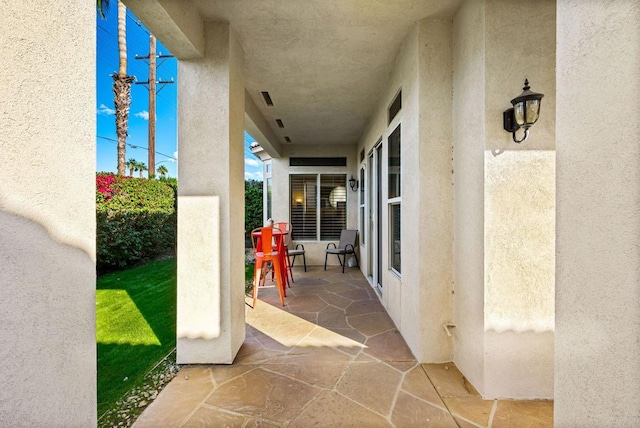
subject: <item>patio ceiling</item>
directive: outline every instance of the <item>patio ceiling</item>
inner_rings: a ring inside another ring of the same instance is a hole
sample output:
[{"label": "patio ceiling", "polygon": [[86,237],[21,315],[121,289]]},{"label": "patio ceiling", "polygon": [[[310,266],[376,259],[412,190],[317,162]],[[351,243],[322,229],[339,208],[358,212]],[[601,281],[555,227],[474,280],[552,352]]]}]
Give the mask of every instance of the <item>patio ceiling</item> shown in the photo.
[{"label": "patio ceiling", "polygon": [[[154,16],[158,13],[149,9],[149,2],[158,5],[186,31],[187,25],[180,25],[187,15],[198,16],[201,21],[229,22],[239,38],[245,54],[245,83],[247,91],[270,126],[279,144],[356,144],[360,137],[386,84],[399,48],[415,22],[426,17],[447,17],[457,8],[462,0],[350,0],[307,0],[303,1],[263,0],[190,0],[177,3],[171,0],[144,2],[137,0],[124,1],[171,50],[170,45],[154,27]],[[266,106],[261,91],[268,91],[273,101],[274,107]],[[275,119],[281,119],[284,129],[278,126]],[[291,143],[285,142],[284,136],[290,137]]]}]

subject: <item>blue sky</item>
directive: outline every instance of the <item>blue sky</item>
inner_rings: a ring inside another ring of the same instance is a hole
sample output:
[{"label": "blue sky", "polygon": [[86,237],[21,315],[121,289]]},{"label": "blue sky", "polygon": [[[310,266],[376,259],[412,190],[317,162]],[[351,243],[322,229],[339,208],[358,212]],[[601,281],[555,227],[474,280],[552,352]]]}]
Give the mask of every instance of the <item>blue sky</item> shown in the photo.
[{"label": "blue sky", "polygon": [[[118,71],[117,20],[117,2],[113,2],[104,19],[98,17],[96,25],[97,37],[97,104],[96,108],[97,120],[97,171],[117,172],[117,136],[115,130],[115,121],[111,74]],[[177,147],[177,84],[157,85],[156,110],[156,168],[163,164],[169,171],[168,176],[176,177],[179,155]],[[144,85],[133,84],[126,155],[126,159],[133,158],[148,165],[148,90]],[[128,74],[135,76],[140,83],[148,80],[148,63],[143,60],[137,60],[134,56],[147,56],[149,51],[149,32],[130,11],[127,11]],[[255,140],[245,132],[245,178],[249,178],[262,180],[262,168],[259,160],[250,153],[249,144]],[[166,81],[172,78],[177,82],[177,59],[169,58],[157,67],[157,79]],[[159,55],[171,53],[158,41],[156,50]]]}]

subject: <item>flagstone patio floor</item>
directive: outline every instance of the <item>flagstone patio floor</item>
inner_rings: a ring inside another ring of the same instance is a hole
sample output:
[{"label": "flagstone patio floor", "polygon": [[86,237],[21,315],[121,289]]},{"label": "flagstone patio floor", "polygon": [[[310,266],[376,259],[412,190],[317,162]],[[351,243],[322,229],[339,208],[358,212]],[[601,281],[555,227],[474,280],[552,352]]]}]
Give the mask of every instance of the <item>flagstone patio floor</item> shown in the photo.
[{"label": "flagstone patio floor", "polygon": [[286,307],[280,305],[276,288],[269,283],[260,289],[259,300],[255,308],[250,308],[251,298],[246,301],[246,339],[232,365],[185,366],[136,421],[134,427],[423,427],[550,427],[553,423],[553,401],[483,400],[454,364],[419,364],[380,303],[377,295],[358,269],[350,269],[343,275],[339,269],[310,266],[307,273],[294,267],[295,283],[287,290]]}]

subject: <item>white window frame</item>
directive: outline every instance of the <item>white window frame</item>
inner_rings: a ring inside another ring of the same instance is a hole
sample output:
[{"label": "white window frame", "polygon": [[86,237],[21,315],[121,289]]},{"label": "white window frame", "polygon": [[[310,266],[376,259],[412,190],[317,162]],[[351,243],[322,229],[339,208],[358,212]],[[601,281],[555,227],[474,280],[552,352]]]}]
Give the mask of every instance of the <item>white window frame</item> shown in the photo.
[{"label": "white window frame", "polygon": [[[390,123],[389,127],[390,131],[387,137],[387,160],[386,164],[387,188],[387,235],[388,239],[387,252],[388,250],[387,264],[388,270],[400,279],[401,279],[401,271],[398,271],[393,265],[393,258],[395,247],[395,241],[393,235],[392,220],[392,207],[396,205],[400,207],[400,227],[402,232],[402,155],[402,123],[398,113],[395,118],[395,120]],[[400,183],[399,196],[391,198],[388,197],[389,193],[389,179],[390,175],[389,166],[389,152],[391,149],[390,137],[398,128],[400,131]],[[400,239],[400,254],[402,254],[402,239]],[[402,265],[400,265],[400,269],[402,270]]]},{"label": "white window frame", "polygon": [[[299,173],[289,173],[289,195],[291,195],[291,178],[297,176],[316,176],[316,228],[316,235],[315,239],[305,238],[295,240],[298,242],[329,242],[338,240],[340,237],[324,239],[321,239],[321,226],[322,220],[321,216],[322,212],[321,208],[322,196],[321,188],[322,176],[343,176],[346,199],[345,204],[344,219],[345,229],[347,224],[348,214],[348,205],[350,196],[347,190],[348,182],[346,173],[336,172]],[[292,225],[295,233],[295,225],[293,225],[292,214],[292,202],[290,197],[289,208],[289,221]]]}]

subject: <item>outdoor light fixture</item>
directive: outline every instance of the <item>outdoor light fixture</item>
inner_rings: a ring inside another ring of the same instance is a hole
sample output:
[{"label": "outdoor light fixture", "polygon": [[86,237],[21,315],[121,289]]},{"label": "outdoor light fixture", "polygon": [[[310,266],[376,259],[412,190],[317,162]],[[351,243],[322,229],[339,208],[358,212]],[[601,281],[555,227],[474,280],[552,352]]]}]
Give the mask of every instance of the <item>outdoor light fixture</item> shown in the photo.
[{"label": "outdoor light fixture", "polygon": [[[511,100],[513,107],[503,112],[503,127],[505,131],[512,133],[514,143],[520,143],[526,140],[528,136],[530,127],[538,121],[541,100],[544,95],[530,91],[528,79],[525,79],[523,91],[519,96]],[[517,139],[516,132],[519,128],[524,128],[524,135],[521,139]]]},{"label": "outdoor light fixture", "polygon": [[351,191],[357,191],[358,187],[358,182],[352,175],[351,177],[348,181],[351,189],[353,190]]}]

